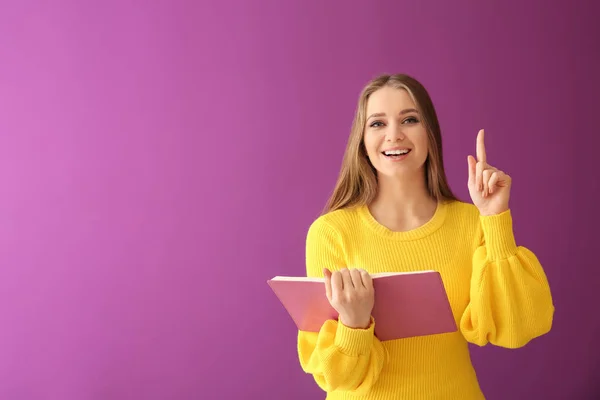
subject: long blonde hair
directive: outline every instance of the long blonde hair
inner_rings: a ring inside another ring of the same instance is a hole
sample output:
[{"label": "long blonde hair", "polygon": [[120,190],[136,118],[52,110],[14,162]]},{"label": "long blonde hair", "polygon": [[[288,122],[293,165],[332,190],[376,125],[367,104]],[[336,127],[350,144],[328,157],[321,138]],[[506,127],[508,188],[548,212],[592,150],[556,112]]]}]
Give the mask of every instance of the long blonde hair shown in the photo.
[{"label": "long blonde hair", "polygon": [[395,74],[393,75],[382,75],[368,82],[361,92],[346,149],[343,158],[341,169],[333,192],[327,203],[323,213],[331,212],[339,209],[368,204],[373,200],[377,192],[377,173],[367,156],[364,144],[364,133],[366,121],[366,109],[368,100],[372,93],[385,86],[406,90],[416,105],[427,133],[429,145],[428,154],[425,164],[425,174],[428,191],[433,198],[439,201],[457,200],[447,182],[443,164],[442,143],[441,132],[436,112],[430,97],[423,85],[414,78],[405,74]]}]

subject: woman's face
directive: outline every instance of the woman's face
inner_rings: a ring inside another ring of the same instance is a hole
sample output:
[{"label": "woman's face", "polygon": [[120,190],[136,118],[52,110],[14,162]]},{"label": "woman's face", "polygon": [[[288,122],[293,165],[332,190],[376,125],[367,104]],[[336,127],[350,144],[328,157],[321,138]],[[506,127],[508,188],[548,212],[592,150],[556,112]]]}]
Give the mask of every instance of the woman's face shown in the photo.
[{"label": "woman's face", "polygon": [[422,169],[428,154],[428,136],[415,105],[407,91],[386,86],[373,93],[369,98],[367,104],[367,117],[364,136],[364,144],[370,161],[379,174],[391,177],[412,174]]}]

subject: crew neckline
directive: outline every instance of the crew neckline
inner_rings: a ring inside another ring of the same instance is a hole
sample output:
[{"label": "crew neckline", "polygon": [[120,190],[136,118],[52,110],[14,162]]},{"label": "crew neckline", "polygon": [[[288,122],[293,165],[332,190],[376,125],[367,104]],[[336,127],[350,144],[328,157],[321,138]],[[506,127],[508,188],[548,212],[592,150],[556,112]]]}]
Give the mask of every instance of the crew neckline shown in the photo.
[{"label": "crew neckline", "polygon": [[388,228],[377,221],[371,213],[367,205],[362,205],[357,209],[361,218],[373,232],[383,237],[396,240],[416,240],[427,236],[431,234],[441,227],[446,217],[448,205],[444,202],[439,201],[433,216],[425,223],[419,227],[408,231],[394,231]]}]

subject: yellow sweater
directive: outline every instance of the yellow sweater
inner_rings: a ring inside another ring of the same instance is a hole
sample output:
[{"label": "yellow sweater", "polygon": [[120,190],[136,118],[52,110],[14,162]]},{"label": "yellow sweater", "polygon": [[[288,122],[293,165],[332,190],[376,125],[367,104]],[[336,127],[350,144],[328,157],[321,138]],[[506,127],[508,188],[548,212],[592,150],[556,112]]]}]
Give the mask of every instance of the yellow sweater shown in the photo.
[{"label": "yellow sweater", "polygon": [[456,201],[439,204],[433,218],[421,227],[407,232],[394,232],[379,224],[372,216],[366,206],[334,211],[315,220],[308,231],[306,246],[307,276],[323,277],[322,268],[337,270],[344,267],[363,268],[372,273],[436,269],[441,273],[459,330],[454,333],[387,341],[380,341],[374,334],[375,320],[368,329],[351,329],[335,320],[326,321],[319,333],[299,331],[298,336],[298,352],[301,366],[327,394],[327,399],[457,399],[461,400],[484,399],[469,355],[468,342],[482,346],[488,343],[507,348],[520,348],[532,339],[548,332],[552,324],[554,308],[547,278],[536,256],[529,249],[515,245],[510,211],[494,216],[481,216],[475,206]]}]

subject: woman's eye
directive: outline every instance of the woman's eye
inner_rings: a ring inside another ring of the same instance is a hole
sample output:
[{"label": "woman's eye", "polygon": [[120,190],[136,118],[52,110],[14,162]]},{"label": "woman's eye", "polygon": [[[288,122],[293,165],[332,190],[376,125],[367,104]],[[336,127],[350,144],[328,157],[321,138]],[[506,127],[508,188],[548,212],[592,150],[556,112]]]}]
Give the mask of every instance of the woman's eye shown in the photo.
[{"label": "woman's eye", "polygon": [[370,124],[370,127],[378,127],[383,126],[383,123],[379,121],[375,121]]},{"label": "woman's eye", "polygon": [[408,122],[411,123],[418,123],[419,121],[414,117],[410,117],[406,119],[403,122],[403,124]]}]

